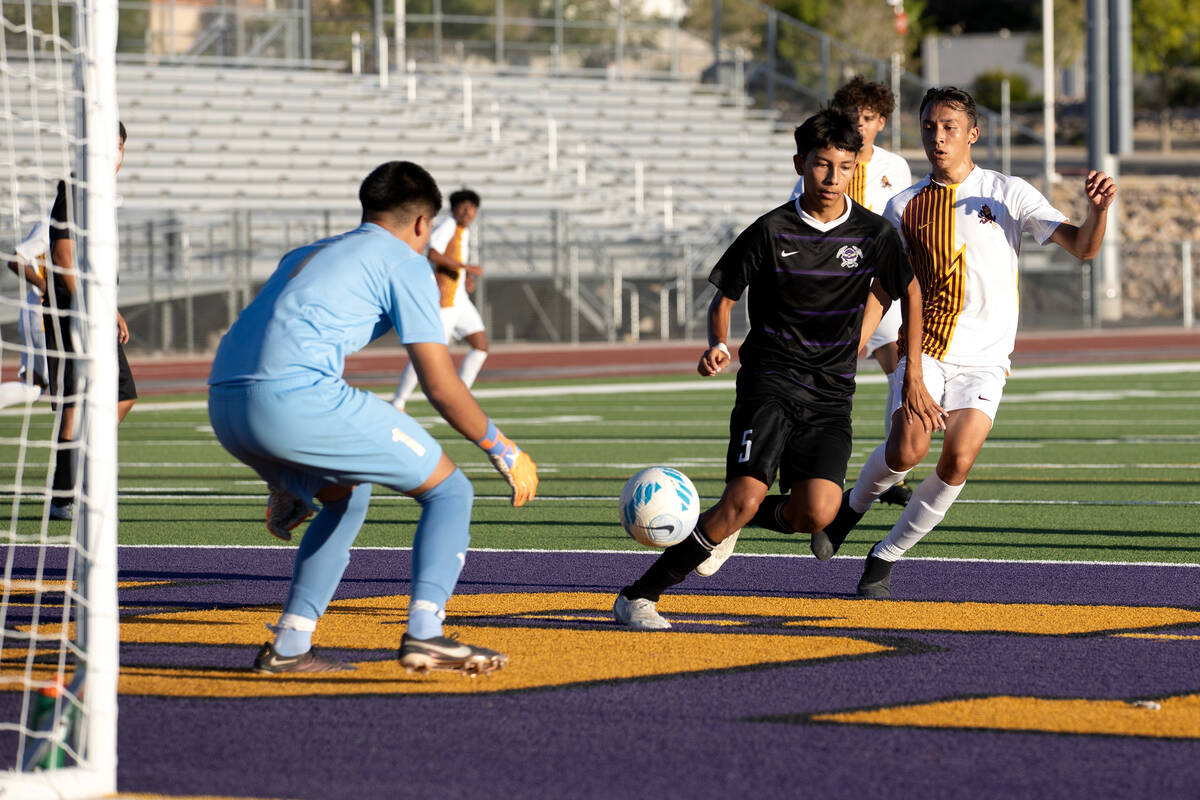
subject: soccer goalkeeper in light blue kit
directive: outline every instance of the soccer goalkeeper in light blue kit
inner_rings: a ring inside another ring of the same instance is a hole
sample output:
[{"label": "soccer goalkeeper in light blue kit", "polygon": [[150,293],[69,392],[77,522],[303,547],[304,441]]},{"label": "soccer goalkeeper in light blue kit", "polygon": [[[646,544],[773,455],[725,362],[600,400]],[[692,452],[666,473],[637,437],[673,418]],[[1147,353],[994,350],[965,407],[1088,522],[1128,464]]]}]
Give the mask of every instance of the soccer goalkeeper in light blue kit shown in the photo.
[{"label": "soccer goalkeeper in light blue kit", "polygon": [[383,399],[348,385],[342,376],[346,356],[394,328],[414,364],[426,397],[453,428],[482,448],[512,488],[512,505],[519,508],[535,496],[539,478],[533,460],[498,430],[460,380],[451,359],[439,313],[439,293],[429,264],[423,254],[443,198],[430,173],[410,162],[388,162],[376,168],[361,184],[362,224],[354,230],[307,245],[286,254],[269,280],[221,341],[210,373],[209,416],[217,437],[229,452],[253,469],[268,483],[267,528],[286,541],[292,530],[316,510],[298,549],[290,590],[272,642],[263,644],[253,668],[262,673],[328,672],[349,670],[355,667],[314,651],[311,638],[349,562],[350,549],[366,517],[373,482],[414,497],[422,508],[414,539],[412,587],[407,628],[397,654],[405,669],[487,673],[506,665],[503,653],[460,643],[442,634],[445,609],[465,560],[474,493],[471,483],[421,425]]}]

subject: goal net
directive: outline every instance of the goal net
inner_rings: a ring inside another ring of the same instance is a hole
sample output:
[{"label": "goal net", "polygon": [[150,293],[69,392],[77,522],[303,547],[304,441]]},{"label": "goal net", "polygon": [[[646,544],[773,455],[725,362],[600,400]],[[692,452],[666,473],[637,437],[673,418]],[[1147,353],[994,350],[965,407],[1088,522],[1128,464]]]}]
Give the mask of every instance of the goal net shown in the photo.
[{"label": "goal net", "polygon": [[0,0],[0,236],[0,347],[0,498],[9,504],[0,519],[0,797],[92,797],[116,792],[118,641],[116,562],[116,426],[117,422],[115,174],[118,154],[118,121],[115,86],[116,0]]}]

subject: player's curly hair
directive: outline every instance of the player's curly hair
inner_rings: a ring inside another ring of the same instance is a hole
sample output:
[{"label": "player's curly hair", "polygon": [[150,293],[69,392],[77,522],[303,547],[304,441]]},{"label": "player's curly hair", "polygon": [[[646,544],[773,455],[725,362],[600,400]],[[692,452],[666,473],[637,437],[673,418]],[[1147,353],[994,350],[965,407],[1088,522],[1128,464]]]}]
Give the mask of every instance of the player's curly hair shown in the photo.
[{"label": "player's curly hair", "polygon": [[359,197],[363,213],[362,218],[365,223],[386,214],[393,214],[401,223],[406,223],[421,215],[432,219],[442,206],[442,195],[434,179],[425,169],[414,163],[405,161],[392,161],[379,165],[360,184]]},{"label": "player's curly hair", "polygon": [[863,139],[857,128],[857,119],[851,119],[842,109],[827,107],[812,115],[794,130],[794,137],[797,148],[797,155],[804,157],[813,150],[828,147],[849,152],[858,152],[863,147]]},{"label": "player's curly hair", "polygon": [[944,87],[932,87],[928,89],[921,102],[919,110],[919,115],[922,119],[925,109],[932,104],[943,104],[964,112],[968,119],[971,128],[978,127],[978,113],[975,101],[971,94],[966,91],[954,86],[946,86]]},{"label": "player's curly hair", "polygon": [[854,115],[860,110],[871,110],[884,117],[892,116],[896,102],[894,92],[884,83],[868,81],[861,75],[857,75],[835,92],[831,101],[832,105]]}]

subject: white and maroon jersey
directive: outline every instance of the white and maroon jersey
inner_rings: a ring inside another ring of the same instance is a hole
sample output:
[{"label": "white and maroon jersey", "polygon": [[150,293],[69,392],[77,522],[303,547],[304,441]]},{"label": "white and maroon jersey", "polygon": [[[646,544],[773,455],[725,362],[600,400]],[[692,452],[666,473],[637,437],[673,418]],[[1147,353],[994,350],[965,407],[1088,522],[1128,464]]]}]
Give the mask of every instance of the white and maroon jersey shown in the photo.
[{"label": "white and maroon jersey", "polygon": [[[846,193],[856,202],[877,214],[881,214],[890,198],[912,184],[911,170],[906,160],[898,155],[875,145],[870,161],[865,164],[859,161]],[[803,177],[796,182],[790,199],[794,200],[803,193]]]},{"label": "white and maroon jersey", "polygon": [[[1001,366],[1008,369],[1014,344],[1018,318],[1018,257],[1023,233],[1029,233],[1041,244],[1045,244],[1066,216],[1049,204],[1045,197],[1024,180],[975,166],[963,182],[951,186],[938,183],[929,176],[896,196],[887,205],[884,216],[899,230],[923,296],[923,352],[946,363],[964,366]],[[905,348],[902,331],[900,349]]]},{"label": "white and maroon jersey", "polygon": [[[429,242],[429,249],[439,252],[464,264],[469,263],[470,230],[459,226],[452,215],[442,220],[432,231]],[[458,270],[456,278],[451,279],[442,269],[435,269],[441,297],[441,306],[445,308],[461,304],[468,301],[464,277],[464,270]]]}]

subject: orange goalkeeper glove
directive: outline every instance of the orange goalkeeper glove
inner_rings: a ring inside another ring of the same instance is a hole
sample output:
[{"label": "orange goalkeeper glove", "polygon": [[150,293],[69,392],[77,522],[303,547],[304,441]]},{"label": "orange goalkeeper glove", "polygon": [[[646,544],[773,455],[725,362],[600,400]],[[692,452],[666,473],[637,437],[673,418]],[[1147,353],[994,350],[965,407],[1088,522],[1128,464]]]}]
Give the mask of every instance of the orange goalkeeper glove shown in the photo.
[{"label": "orange goalkeeper glove", "polygon": [[487,453],[493,465],[509,484],[512,489],[511,503],[513,507],[520,507],[535,497],[539,481],[536,463],[513,442],[500,432],[494,423],[489,418],[486,436],[474,443]]}]

